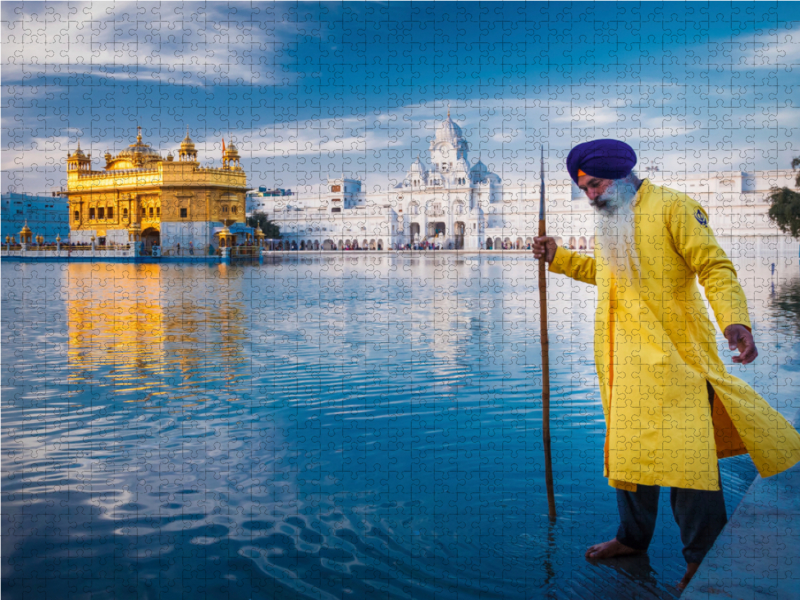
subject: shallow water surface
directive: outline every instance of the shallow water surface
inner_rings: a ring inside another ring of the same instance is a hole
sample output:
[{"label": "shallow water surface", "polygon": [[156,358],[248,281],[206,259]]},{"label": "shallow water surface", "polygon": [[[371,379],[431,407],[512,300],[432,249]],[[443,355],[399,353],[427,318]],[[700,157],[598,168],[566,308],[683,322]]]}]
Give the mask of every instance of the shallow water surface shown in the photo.
[{"label": "shallow water surface", "polygon": [[[664,492],[659,527],[648,556],[591,565],[582,558],[587,545],[613,537],[618,521],[614,493],[602,476],[604,424],[592,355],[594,288],[549,276],[553,453],[559,518],[548,523],[541,434],[539,319],[536,264],[529,256],[339,256],[273,258],[260,265],[224,266],[32,263],[2,263],[2,569],[4,597],[53,597],[399,598],[676,597],[673,585],[683,572],[679,536]],[[767,258],[739,263],[761,351],[757,366],[730,369],[753,385],[789,419],[794,415],[791,389],[800,367],[798,260],[783,260],[770,277]],[[721,461],[729,514],[755,475],[748,457]]]}]

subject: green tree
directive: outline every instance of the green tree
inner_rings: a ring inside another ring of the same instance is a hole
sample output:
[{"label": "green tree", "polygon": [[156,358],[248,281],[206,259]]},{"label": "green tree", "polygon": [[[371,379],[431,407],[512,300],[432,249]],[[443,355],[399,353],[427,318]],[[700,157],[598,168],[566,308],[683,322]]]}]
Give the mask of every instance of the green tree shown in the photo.
[{"label": "green tree", "polygon": [[[781,188],[771,188],[771,192],[769,198],[771,204],[768,214],[771,222],[775,223],[780,230],[785,233],[789,233],[794,238],[800,238],[800,193],[794,191],[788,188],[785,187]],[[795,170],[800,166],[800,158],[795,158],[792,162],[792,169]],[[795,182],[796,187],[800,189],[800,173],[798,173]]]},{"label": "green tree", "polygon": [[281,239],[281,235],[279,226],[268,219],[266,214],[261,212],[255,212],[252,216],[247,218],[247,225],[251,227],[260,227],[267,239]]}]

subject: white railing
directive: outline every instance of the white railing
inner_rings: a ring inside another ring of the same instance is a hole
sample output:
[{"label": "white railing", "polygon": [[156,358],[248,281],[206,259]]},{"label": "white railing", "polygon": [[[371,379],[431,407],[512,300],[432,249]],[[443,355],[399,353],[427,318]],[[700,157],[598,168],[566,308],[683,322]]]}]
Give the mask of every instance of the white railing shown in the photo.
[{"label": "white railing", "polygon": [[5,257],[33,258],[131,258],[137,255],[134,247],[94,247],[84,245],[73,247],[63,245],[59,247],[40,247],[33,245],[24,249],[18,245],[3,245],[0,256]]}]

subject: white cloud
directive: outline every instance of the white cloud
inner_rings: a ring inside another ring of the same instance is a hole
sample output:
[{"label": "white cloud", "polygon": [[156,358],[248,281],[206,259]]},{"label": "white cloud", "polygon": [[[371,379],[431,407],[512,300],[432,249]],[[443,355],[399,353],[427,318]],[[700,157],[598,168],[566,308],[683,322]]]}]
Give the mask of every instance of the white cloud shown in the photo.
[{"label": "white cloud", "polygon": [[755,70],[766,69],[775,70],[779,73],[792,72],[796,73],[800,65],[800,33],[783,31],[778,30],[773,33],[766,33],[758,35],[743,35],[728,43],[717,42],[717,47],[722,46],[722,64],[727,64],[729,59],[735,69],[742,70]]},{"label": "white cloud", "polygon": [[[264,32],[260,29],[240,28],[238,22],[192,11],[192,4],[179,14],[170,14],[175,4],[152,4],[120,3],[51,4],[4,3],[2,27],[3,41],[3,77],[5,81],[26,81],[38,77],[67,78],[88,75],[109,78],[116,81],[145,80],[163,84],[206,86],[210,85],[291,83],[293,76],[282,71],[280,64],[266,65],[258,62],[261,52],[254,49],[272,45],[282,49],[283,25],[270,23],[277,31]],[[214,11],[213,3],[208,10]]]}]

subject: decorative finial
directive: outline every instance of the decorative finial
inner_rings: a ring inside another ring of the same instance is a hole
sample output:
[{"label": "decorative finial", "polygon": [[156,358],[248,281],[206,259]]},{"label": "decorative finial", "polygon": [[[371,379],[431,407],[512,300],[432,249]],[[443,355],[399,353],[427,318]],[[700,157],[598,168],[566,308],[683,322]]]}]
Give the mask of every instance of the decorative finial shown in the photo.
[{"label": "decorative finial", "polygon": [[448,119],[450,119],[450,105],[448,102]]},{"label": "decorative finial", "polygon": [[141,126],[138,126],[137,124],[137,142],[141,143],[140,142],[142,141],[141,130]]}]

